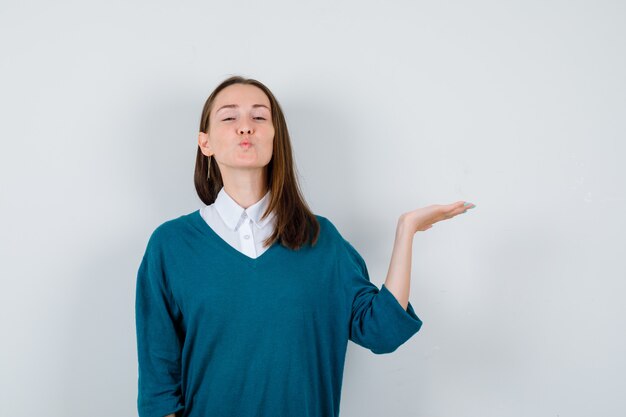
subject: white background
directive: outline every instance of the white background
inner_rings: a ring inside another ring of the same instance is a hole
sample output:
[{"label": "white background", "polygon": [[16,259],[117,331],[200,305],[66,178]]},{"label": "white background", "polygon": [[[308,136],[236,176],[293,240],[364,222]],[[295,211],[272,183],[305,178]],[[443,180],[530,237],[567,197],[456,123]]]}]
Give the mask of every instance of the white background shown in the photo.
[{"label": "white background", "polygon": [[626,252],[626,169],[626,5],[617,1],[390,1],[308,2],[239,0],[216,2],[67,2],[3,2],[0,6],[0,182],[1,308],[0,403],[5,416],[136,416],[137,373],[134,307],[136,273],[149,235],[160,223],[202,207],[192,185],[199,119],[207,95],[222,80],[233,74],[256,78],[271,88],[285,111],[304,193],[314,212],[329,217],[366,260],[372,281],[380,287],[386,276],[398,215],[425,205],[469,201],[478,207],[415,236],[410,301],[425,325],[392,355],[375,355],[350,341],[341,400],[341,417],[625,416]]}]

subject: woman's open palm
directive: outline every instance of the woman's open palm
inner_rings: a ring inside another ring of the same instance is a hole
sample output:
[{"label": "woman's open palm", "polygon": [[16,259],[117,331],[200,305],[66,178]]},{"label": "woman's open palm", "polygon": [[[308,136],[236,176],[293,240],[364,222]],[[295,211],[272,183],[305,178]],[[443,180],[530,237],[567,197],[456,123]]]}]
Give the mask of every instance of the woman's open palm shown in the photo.
[{"label": "woman's open palm", "polygon": [[445,205],[436,204],[414,210],[401,215],[400,220],[411,232],[424,231],[432,227],[433,224],[443,220],[451,219],[452,218],[459,214],[465,213],[467,210],[476,207],[473,203],[462,201],[457,202]]}]

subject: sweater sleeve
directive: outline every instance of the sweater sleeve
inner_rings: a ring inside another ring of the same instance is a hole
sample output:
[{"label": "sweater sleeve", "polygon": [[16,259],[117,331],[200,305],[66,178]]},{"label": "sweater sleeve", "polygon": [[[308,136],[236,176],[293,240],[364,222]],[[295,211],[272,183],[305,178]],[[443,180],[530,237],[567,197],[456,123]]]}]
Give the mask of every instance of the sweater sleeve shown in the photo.
[{"label": "sweater sleeve", "polygon": [[416,314],[409,301],[406,311],[384,284],[380,290],[370,280],[367,268],[364,260],[352,245],[344,238],[344,244],[346,249],[343,269],[348,281],[350,298],[352,303],[351,318],[349,328],[350,340],[376,354],[390,353],[394,351],[416,333],[422,327],[422,322]]},{"label": "sweater sleeve", "polygon": [[181,389],[181,349],[180,324],[182,315],[173,298],[167,284],[163,266],[161,252],[152,235],[137,273],[135,307],[138,362],[138,391],[137,404],[139,417],[162,417],[185,409]]}]

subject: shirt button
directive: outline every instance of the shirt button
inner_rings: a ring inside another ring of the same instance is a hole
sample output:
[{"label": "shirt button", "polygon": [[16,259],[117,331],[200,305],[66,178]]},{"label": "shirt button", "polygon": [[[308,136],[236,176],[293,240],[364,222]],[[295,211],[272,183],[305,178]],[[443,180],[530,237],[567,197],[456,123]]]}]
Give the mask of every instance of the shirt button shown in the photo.
[{"label": "shirt button", "polygon": [[250,237],[250,235],[244,235],[245,240],[246,239],[249,239]]}]

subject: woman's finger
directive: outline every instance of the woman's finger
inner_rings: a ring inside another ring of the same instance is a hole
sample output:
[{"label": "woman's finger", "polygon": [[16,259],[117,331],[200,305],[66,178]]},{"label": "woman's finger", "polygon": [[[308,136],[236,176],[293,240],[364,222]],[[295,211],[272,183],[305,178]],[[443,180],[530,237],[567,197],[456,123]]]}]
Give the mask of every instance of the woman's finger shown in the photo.
[{"label": "woman's finger", "polygon": [[450,210],[450,218],[463,213],[472,208],[475,207],[472,203],[461,201],[456,203],[451,204],[452,208]]}]

